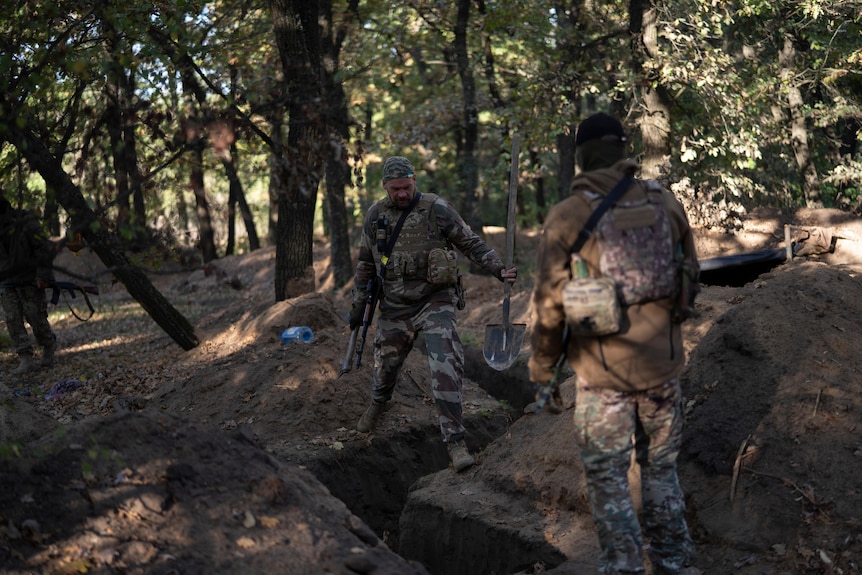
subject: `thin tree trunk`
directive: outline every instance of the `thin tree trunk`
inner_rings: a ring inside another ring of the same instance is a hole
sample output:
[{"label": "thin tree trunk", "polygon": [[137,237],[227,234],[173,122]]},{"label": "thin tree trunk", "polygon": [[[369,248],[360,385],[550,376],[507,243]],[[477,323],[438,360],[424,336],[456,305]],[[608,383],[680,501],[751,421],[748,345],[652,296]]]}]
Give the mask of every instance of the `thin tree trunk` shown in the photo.
[{"label": "thin tree trunk", "polygon": [[195,198],[196,212],[199,229],[199,238],[201,254],[205,264],[217,258],[212,221],[204,183],[203,156],[204,144],[200,137],[200,127],[187,126],[186,131],[190,135],[189,145],[192,159],[190,168],[189,185],[193,192]]},{"label": "thin tree trunk", "polygon": [[[343,86],[338,79],[340,54],[345,34],[344,30],[335,31],[333,27],[332,0],[322,0],[321,5],[323,28],[321,44],[323,48],[327,64],[321,67],[321,76],[328,112],[331,142],[326,160],[326,203],[330,241],[331,267],[335,286],[343,286],[351,280],[353,275],[353,266],[350,254],[350,239],[348,231],[348,216],[345,203],[345,190],[351,183],[350,167],[348,163],[348,151],[346,146],[350,136],[350,120]],[[349,10],[355,10],[358,4],[358,0],[351,0]]]},{"label": "thin tree trunk", "polygon": [[669,163],[670,155],[670,113],[659,81],[657,37],[657,12],[651,0],[630,0],[630,31],[632,39],[632,61],[636,77],[640,77],[641,95],[644,110],[639,120],[640,132],[642,140],[642,175],[647,178],[658,178]]},{"label": "thin tree trunk", "polygon": [[806,207],[813,208],[824,207],[819,192],[819,177],[815,168],[809,144],[809,137],[804,108],[804,102],[801,90],[793,80],[796,71],[795,67],[796,51],[792,37],[788,34],[784,38],[784,44],[779,56],[779,61],[783,83],[787,86],[787,105],[790,117],[791,142],[798,171],[802,181],[802,189]]},{"label": "thin tree trunk", "polygon": [[[477,234],[484,236],[483,229],[484,223],[476,207],[478,191],[478,167],[475,154],[478,140],[478,106],[476,100],[476,89],[467,46],[467,36],[472,0],[458,0],[457,18],[455,27],[454,48],[456,64],[461,83],[463,102],[463,121],[460,131],[462,135],[462,145],[458,146],[460,181],[463,193],[464,219]],[[486,273],[472,261],[470,265],[470,273]]]},{"label": "thin tree trunk", "polygon": [[557,135],[557,146],[559,166],[558,170],[557,187],[558,201],[569,197],[571,184],[574,176],[575,164],[575,126],[569,125],[568,130],[564,133]]}]

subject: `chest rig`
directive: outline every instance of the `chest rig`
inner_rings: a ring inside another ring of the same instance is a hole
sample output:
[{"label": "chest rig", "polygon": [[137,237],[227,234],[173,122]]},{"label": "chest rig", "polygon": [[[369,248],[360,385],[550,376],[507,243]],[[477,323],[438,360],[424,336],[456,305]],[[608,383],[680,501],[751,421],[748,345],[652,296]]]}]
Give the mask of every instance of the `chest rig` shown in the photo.
[{"label": "chest rig", "polygon": [[427,280],[429,265],[429,254],[435,250],[451,251],[449,242],[441,235],[436,223],[432,207],[438,196],[430,193],[421,194],[417,191],[418,201],[405,217],[399,230],[398,223],[404,212],[390,207],[381,208],[372,230],[376,239],[375,249],[378,253],[384,279],[390,281]]}]

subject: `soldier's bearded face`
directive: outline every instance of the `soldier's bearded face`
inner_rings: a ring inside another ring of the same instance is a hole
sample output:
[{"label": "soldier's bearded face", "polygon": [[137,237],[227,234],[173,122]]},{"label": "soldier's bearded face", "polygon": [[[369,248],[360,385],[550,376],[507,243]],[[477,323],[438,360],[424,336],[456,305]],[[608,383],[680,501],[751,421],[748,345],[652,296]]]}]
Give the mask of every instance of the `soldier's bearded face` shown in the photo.
[{"label": "soldier's bearded face", "polygon": [[415,177],[388,180],[382,184],[392,202],[400,209],[406,208],[412,200],[415,193]]}]

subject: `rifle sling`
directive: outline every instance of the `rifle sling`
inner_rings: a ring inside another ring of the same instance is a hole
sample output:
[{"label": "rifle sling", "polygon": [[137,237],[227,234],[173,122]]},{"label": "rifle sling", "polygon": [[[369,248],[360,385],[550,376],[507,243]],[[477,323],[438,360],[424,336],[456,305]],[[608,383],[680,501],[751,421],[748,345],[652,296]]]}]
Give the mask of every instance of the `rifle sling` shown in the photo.
[{"label": "rifle sling", "polygon": [[55,282],[50,286],[53,290],[51,300],[52,305],[57,305],[59,301],[60,293],[64,290],[68,292],[72,298],[76,298],[75,290],[77,290],[81,292],[89,310],[89,315],[85,318],[80,317],[67,300],[67,304],[73,316],[80,321],[87,321],[94,315],[95,310],[88,296],[86,289],[71,282]]}]

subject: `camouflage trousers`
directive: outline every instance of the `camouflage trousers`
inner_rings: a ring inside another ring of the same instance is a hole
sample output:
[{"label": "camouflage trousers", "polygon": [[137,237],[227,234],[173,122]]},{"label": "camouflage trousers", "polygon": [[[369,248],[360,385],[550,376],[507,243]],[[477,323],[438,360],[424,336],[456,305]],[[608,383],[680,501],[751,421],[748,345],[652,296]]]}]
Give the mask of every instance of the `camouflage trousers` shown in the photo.
[{"label": "camouflage trousers", "polygon": [[374,359],[372,397],[375,402],[383,402],[391,399],[402,365],[414,345],[416,337],[420,331],[424,333],[432,384],[432,389],[438,416],[438,420],[443,439],[446,443],[463,439],[465,432],[462,417],[462,386],[464,355],[462,343],[456,329],[455,306],[450,303],[432,302],[411,318],[402,320],[393,320],[382,317],[378,319],[374,345]]},{"label": "camouflage trousers", "polygon": [[6,319],[7,329],[19,355],[33,355],[32,343],[24,322],[29,322],[36,340],[43,348],[53,345],[56,339],[48,321],[47,302],[45,291],[34,286],[10,287],[3,286],[0,290],[0,298]]},{"label": "camouflage trousers", "polygon": [[[581,451],[591,508],[601,548],[599,572],[606,575],[644,574],[644,540],[648,541],[647,554],[657,573],[677,574],[689,562],[693,553],[693,545],[685,519],[684,496],[678,480],[676,461],[680,448],[683,423],[681,389],[676,378],[654,388],[638,392],[621,392],[607,389],[593,388],[579,376],[574,417],[577,438]],[[642,504],[642,527],[639,522],[629,488],[628,475],[633,448],[641,470]]]}]

